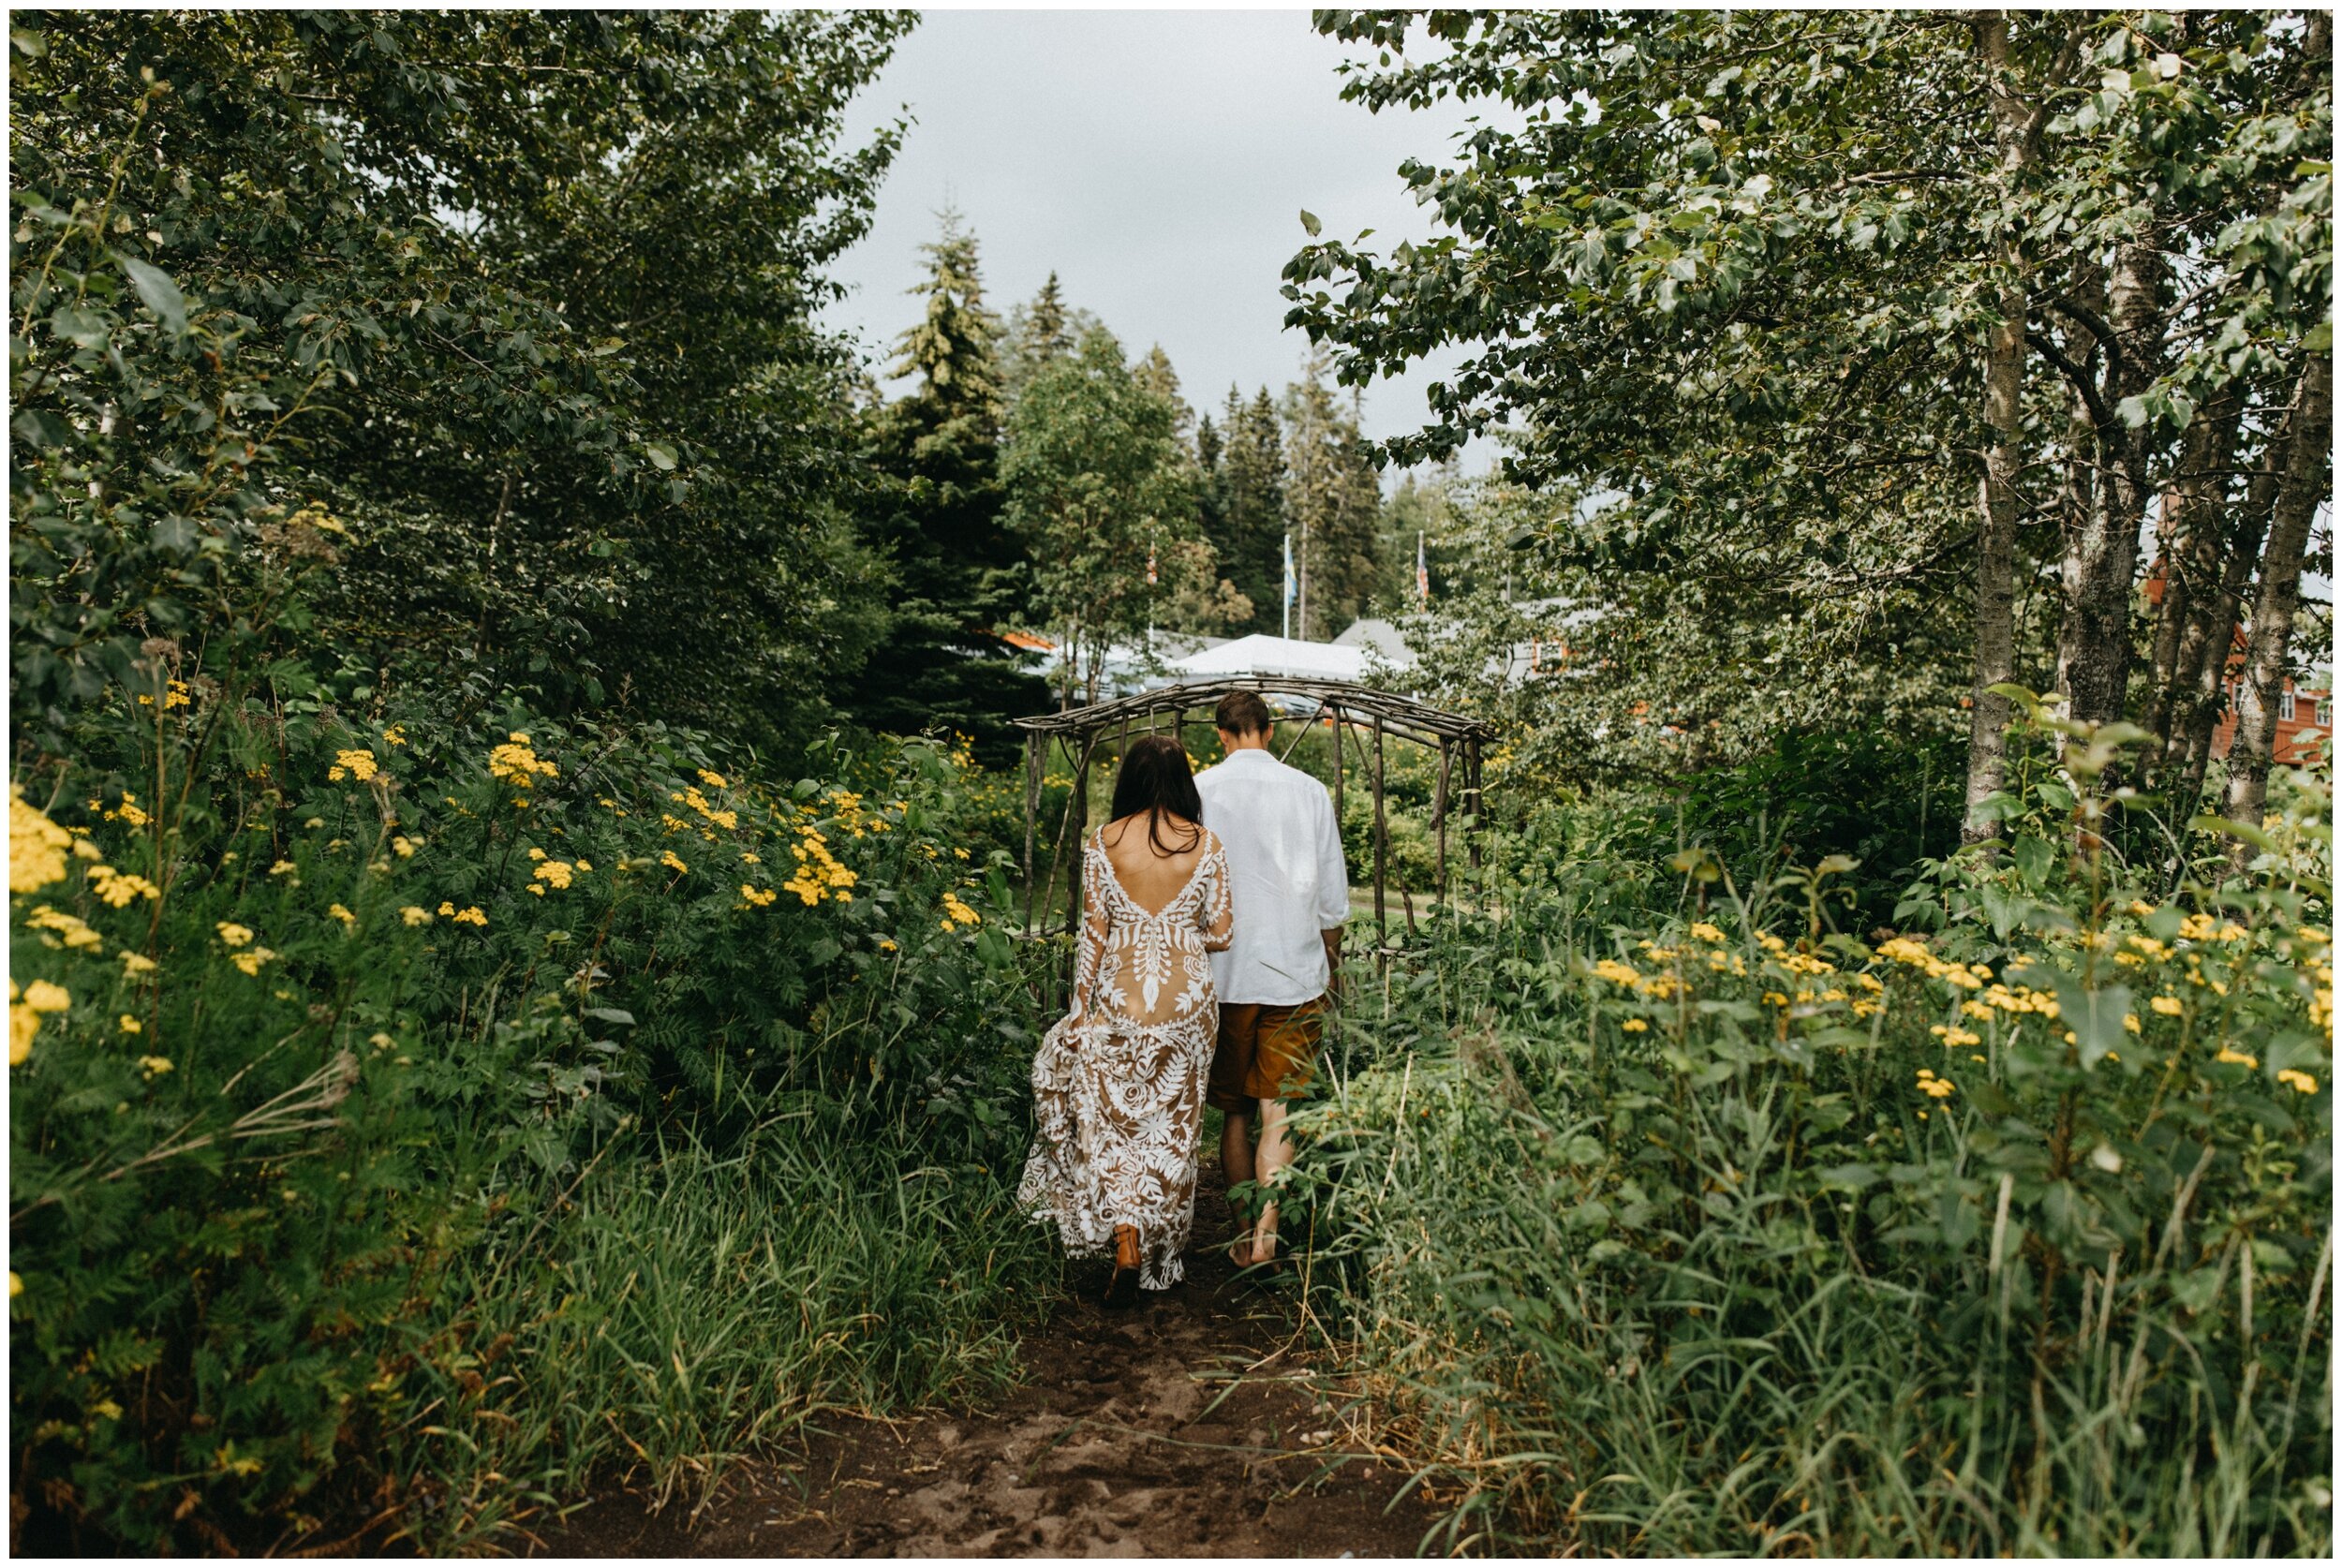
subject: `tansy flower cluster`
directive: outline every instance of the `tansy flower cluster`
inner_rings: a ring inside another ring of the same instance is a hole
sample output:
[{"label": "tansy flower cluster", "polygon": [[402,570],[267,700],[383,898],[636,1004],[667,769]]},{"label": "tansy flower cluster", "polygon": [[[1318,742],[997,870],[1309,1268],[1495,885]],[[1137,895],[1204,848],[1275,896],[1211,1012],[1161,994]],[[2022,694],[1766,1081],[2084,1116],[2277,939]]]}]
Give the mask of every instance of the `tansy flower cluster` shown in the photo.
[{"label": "tansy flower cluster", "polygon": [[45,1013],[67,1011],[71,1005],[71,998],[64,988],[47,981],[33,981],[23,991],[21,998],[15,982],[11,979],[8,986],[11,1020],[10,1065],[19,1065],[28,1058]]},{"label": "tansy flower cluster", "polygon": [[[735,830],[739,820],[734,810],[713,807],[699,788],[692,787],[679,792],[671,792],[669,798],[687,805],[707,821],[727,830]],[[672,832],[690,825],[670,815],[662,814],[662,820]],[[717,836],[707,828],[700,828],[701,836],[712,842]],[[703,773],[702,777],[717,777],[720,776]]]},{"label": "tansy flower cluster", "polygon": [[134,828],[144,826],[151,819],[136,803],[136,797],[131,791],[124,791],[120,806],[113,808],[105,808],[101,800],[92,799],[86,803],[87,809],[108,821],[120,821]]},{"label": "tansy flower cluster", "polygon": [[[185,682],[174,678],[168,681],[163,706],[167,710],[191,705],[191,699],[188,688]],[[150,694],[141,692],[136,699],[141,706],[153,706],[156,699]]]},{"label": "tansy flower cluster", "polygon": [[55,933],[55,937],[42,937],[43,942],[53,947],[61,943],[67,949],[96,950],[103,946],[103,940],[99,934],[76,916],[43,904],[35,907],[25,918],[24,925],[31,930]]},{"label": "tansy flower cluster", "polygon": [[528,891],[535,895],[543,896],[548,885],[556,890],[565,890],[571,886],[575,873],[591,870],[591,864],[582,858],[572,863],[548,857],[543,850],[532,847],[527,851],[528,858],[536,863]]},{"label": "tansy flower cluster", "polygon": [[980,924],[980,915],[955,894],[947,891],[942,897],[943,917],[941,923],[941,929],[950,932],[963,925],[972,928]]},{"label": "tansy flower cluster", "polygon": [[[478,907],[468,907],[459,910],[450,902],[443,902],[437,912],[442,917],[459,924],[469,924],[484,928],[488,923],[484,914]],[[408,924],[420,924],[409,918]]]},{"label": "tansy flower cluster", "polygon": [[12,894],[31,893],[65,878],[67,854],[73,837],[23,798],[22,786],[11,784],[9,832],[10,890]]},{"label": "tansy flower cluster", "polygon": [[141,876],[118,872],[110,865],[100,864],[90,866],[85,874],[100,900],[115,910],[125,908],[138,898],[159,899],[161,891],[151,881]]},{"label": "tansy flower cluster", "polygon": [[825,896],[833,896],[840,903],[852,903],[851,890],[858,880],[855,874],[837,861],[828,847],[824,836],[816,828],[805,826],[798,828],[799,841],[791,848],[798,865],[793,877],[782,884],[784,889],[797,895],[806,907],[815,906]]},{"label": "tansy flower cluster", "polygon": [[529,788],[538,778],[557,777],[558,768],[552,761],[540,759],[533,750],[529,734],[514,731],[509,733],[507,742],[493,748],[487,768],[492,777],[517,789]]},{"label": "tansy flower cluster", "polygon": [[328,770],[329,781],[339,782],[348,777],[362,783],[372,781],[379,770],[378,761],[370,749],[337,749],[334,762]]}]

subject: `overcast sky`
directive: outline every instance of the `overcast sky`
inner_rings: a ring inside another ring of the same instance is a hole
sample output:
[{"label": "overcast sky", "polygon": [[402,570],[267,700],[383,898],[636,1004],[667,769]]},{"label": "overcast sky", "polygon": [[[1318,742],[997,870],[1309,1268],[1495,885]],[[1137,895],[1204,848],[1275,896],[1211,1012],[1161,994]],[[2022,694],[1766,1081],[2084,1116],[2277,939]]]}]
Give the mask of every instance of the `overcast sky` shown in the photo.
[{"label": "overcast sky", "polygon": [[[856,104],[851,128],[865,133],[907,107],[916,119],[880,196],[873,229],[837,268],[855,292],[830,318],[856,333],[881,362],[918,307],[904,292],[923,276],[917,245],[935,237],[939,211],[954,204],[980,241],[989,303],[1001,313],[1032,297],[1054,268],[1069,303],[1096,312],[1134,357],[1160,342],[1198,409],[1216,409],[1231,382],[1278,392],[1299,373],[1307,339],[1283,328],[1279,270],[1307,239],[1297,214],[1306,206],[1334,236],[1374,228],[1376,245],[1433,232],[1395,171],[1408,155],[1447,162],[1461,111],[1371,113],[1338,97],[1345,48],[1311,31],[1306,10],[1285,11],[930,11]],[[1364,407],[1366,433],[1380,436],[1420,426],[1430,371],[1369,388]]]}]

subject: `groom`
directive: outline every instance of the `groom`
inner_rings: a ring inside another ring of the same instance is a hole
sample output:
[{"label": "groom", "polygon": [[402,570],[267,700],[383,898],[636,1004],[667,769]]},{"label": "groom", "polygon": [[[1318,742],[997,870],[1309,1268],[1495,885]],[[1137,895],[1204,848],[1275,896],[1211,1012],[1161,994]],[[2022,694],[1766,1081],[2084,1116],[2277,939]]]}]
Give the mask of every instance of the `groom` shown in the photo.
[{"label": "groom", "polygon": [[[1331,977],[1338,971],[1341,928],[1349,910],[1346,866],[1327,791],[1316,779],[1274,759],[1267,747],[1274,721],[1265,702],[1253,691],[1235,691],[1221,699],[1214,717],[1225,760],[1196,776],[1206,824],[1223,844],[1233,895],[1233,943],[1211,958],[1220,1007],[1219,1031],[1207,1098],[1225,1114],[1222,1150],[1223,1174],[1231,1188],[1252,1180],[1271,1195],[1289,1159],[1284,1103],[1308,1085]],[[1270,1196],[1252,1235],[1233,1254],[1239,1266],[1270,1262],[1277,1247],[1277,1204]]]}]

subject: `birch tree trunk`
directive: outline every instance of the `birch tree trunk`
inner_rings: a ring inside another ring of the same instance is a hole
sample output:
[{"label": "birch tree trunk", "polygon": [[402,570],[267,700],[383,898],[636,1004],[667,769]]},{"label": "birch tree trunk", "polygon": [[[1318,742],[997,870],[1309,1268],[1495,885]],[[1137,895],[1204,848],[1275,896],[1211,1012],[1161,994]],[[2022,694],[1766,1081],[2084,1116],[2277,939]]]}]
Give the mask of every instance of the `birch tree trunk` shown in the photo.
[{"label": "birch tree trunk", "polygon": [[[2329,354],[2309,355],[2296,392],[2275,505],[2272,516],[2239,695],[2238,722],[2229,759],[2230,772],[2225,814],[2232,821],[2257,825],[2261,818],[2272,759],[2277,703],[2288,665],[2305,554],[2318,505],[2331,494],[2332,367]],[[2240,839],[2231,850],[2231,862],[2241,870],[2252,858],[2253,847]]]},{"label": "birch tree trunk", "polygon": [[2229,481],[2244,404],[2241,390],[2232,386],[2198,408],[2184,437],[2180,463],[2157,521],[2164,569],[2162,599],[2157,607],[2151,654],[2151,689],[2144,725],[2150,732],[2148,764],[2159,772],[2174,757],[2174,742],[2181,739],[2205,624],[2216,602]]},{"label": "birch tree trunk", "polygon": [[2096,471],[2077,487],[2081,527],[2069,540],[2064,576],[2068,592],[2060,638],[2058,680],[2070,718],[2106,724],[2125,717],[2132,653],[2131,614],[2146,496],[2143,433],[2128,428],[2114,412],[2122,400],[2144,390],[2154,379],[2163,359],[2157,323],[2166,271],[2161,257],[2144,245],[2127,244],[2118,249],[2107,288],[2108,320],[2079,301],[2061,302],[2059,308],[2083,325],[2103,354],[2107,367],[2098,389],[2079,388],[2092,430],[2083,451]]},{"label": "birch tree trunk", "polygon": [[2223,693],[2245,596],[2250,587],[2278,490],[2287,450],[2285,418],[2280,413],[2273,438],[2266,443],[2239,516],[2212,606],[2197,629],[2193,647],[2183,642],[2181,673],[2190,688],[2185,728],[2186,772],[2180,797],[2191,806],[2201,799],[2212,744],[2224,703]]},{"label": "birch tree trunk", "polygon": [[1984,802],[2003,790],[2010,702],[1989,688],[2013,678],[2014,602],[2013,562],[2017,517],[2026,296],[2021,281],[2023,257],[2015,220],[2016,185],[2029,162],[2038,114],[2016,90],[2006,12],[1993,12],[1973,23],[1977,52],[1988,77],[1999,159],[1995,188],[2001,207],[1997,260],[2004,275],[1997,304],[2002,318],[1988,339],[1983,377],[1983,417],[1993,433],[1979,486],[1974,633],[1975,658],[1962,841],[1972,844],[1999,837],[1999,822],[1983,815]]}]

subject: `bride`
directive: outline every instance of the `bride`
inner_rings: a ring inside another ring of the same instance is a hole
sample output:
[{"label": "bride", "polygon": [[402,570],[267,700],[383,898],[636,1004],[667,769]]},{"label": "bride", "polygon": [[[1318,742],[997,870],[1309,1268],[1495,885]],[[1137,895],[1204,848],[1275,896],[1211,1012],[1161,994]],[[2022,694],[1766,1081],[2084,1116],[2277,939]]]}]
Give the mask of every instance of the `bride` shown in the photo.
[{"label": "bride", "polygon": [[1070,1012],[1045,1036],[1032,1070],[1038,1129],[1017,1197],[1036,1220],[1054,1220],[1070,1256],[1113,1254],[1115,1265],[1104,1304],[1125,1308],[1143,1288],[1163,1291],[1184,1278],[1180,1255],[1192,1225],[1200,1120],[1219,1009],[1207,954],[1228,946],[1232,920],[1227,867],[1219,840],[1201,825],[1202,803],[1182,746],[1168,736],[1146,736],[1130,746],[1117,779],[1109,820],[1083,846],[1083,911]]}]

